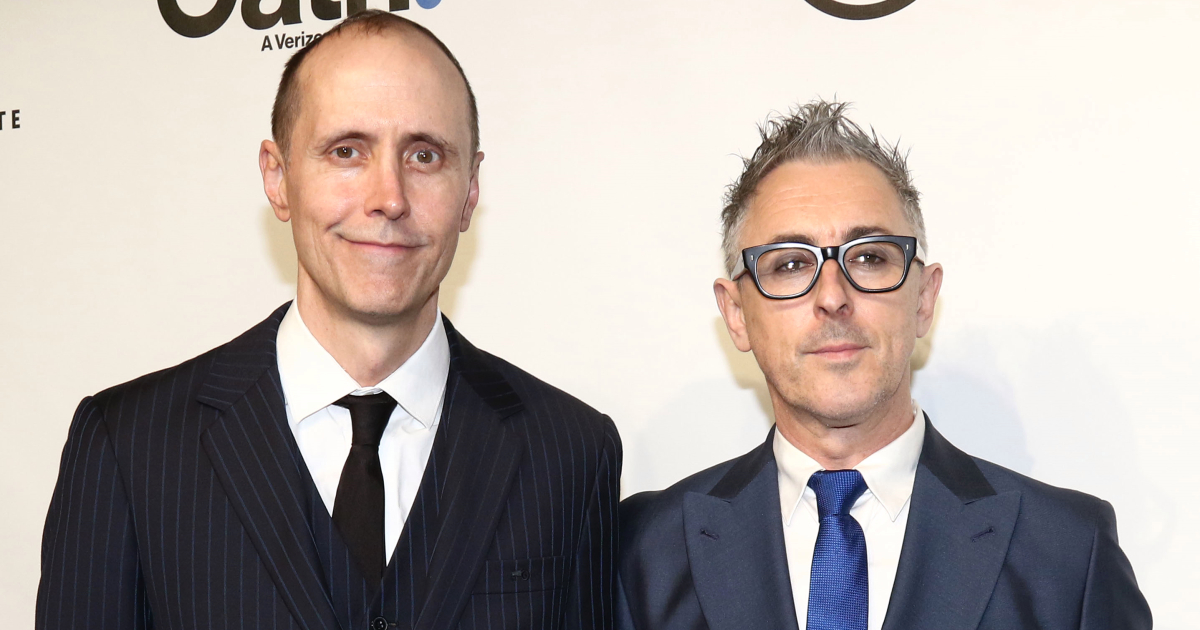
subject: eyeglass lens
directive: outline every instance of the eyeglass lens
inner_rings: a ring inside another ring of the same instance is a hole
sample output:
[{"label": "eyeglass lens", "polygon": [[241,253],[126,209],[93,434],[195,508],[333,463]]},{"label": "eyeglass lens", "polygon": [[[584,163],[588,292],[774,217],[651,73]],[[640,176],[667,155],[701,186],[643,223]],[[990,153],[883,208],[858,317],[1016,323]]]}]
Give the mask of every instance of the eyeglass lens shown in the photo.
[{"label": "eyeglass lens", "polygon": [[[869,242],[856,245],[847,250],[844,255],[845,269],[853,283],[863,290],[884,290],[896,287],[904,277],[905,265],[905,254],[902,246],[889,242]],[[819,255],[810,250],[798,248],[782,248],[763,252],[756,262],[756,274],[761,287],[766,293],[775,296],[788,296],[804,292],[812,283],[818,264]]]}]

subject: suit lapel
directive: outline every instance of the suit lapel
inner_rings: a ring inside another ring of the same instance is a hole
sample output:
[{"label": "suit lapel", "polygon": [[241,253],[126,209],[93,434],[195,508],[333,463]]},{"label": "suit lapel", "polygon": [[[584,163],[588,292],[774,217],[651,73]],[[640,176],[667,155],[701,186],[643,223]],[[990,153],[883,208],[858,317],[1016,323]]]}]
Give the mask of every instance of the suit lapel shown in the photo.
[{"label": "suit lapel", "polygon": [[772,449],[773,429],[762,446],[739,459],[709,493],[690,492],[684,498],[684,533],[696,592],[705,618],[711,630],[736,630],[744,628],[768,628],[798,630],[788,570],[779,501],[777,471]]},{"label": "suit lapel", "polygon": [[978,627],[1005,558],[1020,506],[1020,493],[1015,491],[997,494],[972,459],[952,445],[935,430],[926,415],[926,433],[911,500],[910,512],[895,582],[883,629],[894,630],[917,627],[966,629]]},{"label": "suit lapel", "polygon": [[416,629],[452,628],[466,604],[492,540],[523,454],[523,447],[506,418],[521,411],[524,405],[504,377],[490,367],[488,357],[469,343],[445,320],[451,351],[451,366],[446,395],[446,410],[437,459],[437,473],[445,479],[440,496],[436,530],[437,536],[429,569],[425,600],[417,618]]},{"label": "suit lapel", "polygon": [[275,351],[276,332],[286,310],[285,304],[268,319],[217,351],[211,371],[196,399],[218,411],[217,419],[202,434],[201,441],[213,465],[214,471],[282,598],[300,627],[310,630],[340,627],[321,579],[323,573],[303,508],[302,463],[295,458],[287,423]]}]

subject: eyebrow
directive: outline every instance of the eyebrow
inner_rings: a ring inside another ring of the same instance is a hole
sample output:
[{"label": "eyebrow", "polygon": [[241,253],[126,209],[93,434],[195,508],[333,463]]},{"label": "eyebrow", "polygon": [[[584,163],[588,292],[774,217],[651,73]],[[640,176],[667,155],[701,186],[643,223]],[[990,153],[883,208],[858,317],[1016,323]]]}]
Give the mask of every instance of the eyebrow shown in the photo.
[{"label": "eyebrow", "polygon": [[446,154],[446,157],[456,156],[460,153],[451,142],[444,138],[435,134],[424,132],[407,133],[403,139],[402,144],[407,145],[417,142],[423,142],[434,146],[442,150]]},{"label": "eyebrow", "polygon": [[858,226],[849,230],[845,236],[845,242],[847,242],[867,236],[882,235],[890,233],[885,228],[877,226]]},{"label": "eyebrow", "polygon": [[366,141],[368,143],[372,143],[375,139],[375,135],[366,132],[354,130],[340,130],[327,135],[325,138],[315,144],[318,154],[323,154],[327,152],[336,145],[345,141],[354,140]]},{"label": "eyebrow", "polygon": [[[867,236],[888,234],[888,230],[882,227],[876,226],[855,226],[846,232],[844,237],[843,243],[852,241]],[[799,233],[789,233],[779,235],[771,240],[769,244],[788,243],[800,243],[808,245],[819,246],[815,238],[810,235]]]}]

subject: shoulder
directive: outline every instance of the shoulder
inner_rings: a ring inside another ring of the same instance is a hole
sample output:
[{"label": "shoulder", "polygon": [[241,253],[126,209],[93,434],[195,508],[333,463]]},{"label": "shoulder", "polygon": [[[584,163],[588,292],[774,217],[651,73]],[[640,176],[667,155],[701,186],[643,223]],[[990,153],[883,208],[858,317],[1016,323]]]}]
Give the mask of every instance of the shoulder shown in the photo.
[{"label": "shoulder", "polygon": [[[82,401],[77,409],[71,432],[105,436],[108,447],[127,470],[132,461],[143,462],[157,451],[162,453],[168,440],[177,445],[174,451],[178,453],[183,441],[198,436],[202,427],[207,425],[212,416],[205,413],[197,399],[220,349],[215,349],[170,368],[163,369],[108,388]],[[158,446],[149,449],[151,441]]]},{"label": "shoulder", "polygon": [[[1131,564],[1119,544],[1115,512],[1109,503],[1092,495],[1048,484],[977,458],[976,463],[999,495],[1019,495],[1019,506],[1007,546],[1001,580],[1006,587],[997,601],[1042,602],[1055,609],[1067,604],[1066,612],[1083,610],[1084,626],[1088,626],[1087,619],[1107,619],[1113,627],[1150,628],[1150,611],[1138,587]],[[1041,584],[1033,594],[1014,585]]]},{"label": "shoulder", "polygon": [[196,401],[205,388],[231,387],[237,378],[260,374],[275,363],[274,343],[279,323],[289,304],[284,304],[266,319],[230,341],[171,367],[156,371],[108,388],[91,397],[90,404],[111,421],[118,418],[139,417],[165,418],[177,415],[191,402]]},{"label": "shoulder", "polygon": [[[473,391],[503,421],[504,431],[521,445],[525,453],[523,466],[535,488],[593,488],[592,496],[603,502],[604,518],[615,519],[623,454],[620,437],[612,420],[589,405],[500,358],[474,347],[464,337],[451,333],[451,379],[457,392],[462,386]],[[572,490],[566,493],[552,491],[561,499],[577,494]]]},{"label": "shoulder", "polygon": [[565,434],[604,449],[620,451],[620,441],[614,424],[609,417],[573,396],[501,358],[474,346],[451,325],[449,320],[445,320],[451,351],[451,367],[460,373],[476,392],[501,413],[519,415],[522,425],[529,431]]},{"label": "shoulder", "polygon": [[220,347],[174,366],[144,375],[129,381],[109,387],[91,397],[91,404],[107,416],[118,416],[138,410],[149,411],[160,404],[164,405],[183,397],[194,398],[221,349]]},{"label": "shoulder", "polygon": [[513,389],[523,402],[526,411],[536,415],[546,413],[561,416],[565,415],[578,418],[583,421],[596,422],[608,419],[605,415],[588,404],[501,358],[484,351],[480,351],[490,365]]},{"label": "shoulder", "polygon": [[980,458],[971,456],[958,449],[937,431],[926,417],[926,434],[920,458],[920,466],[933,474],[927,483],[939,483],[965,503],[997,495],[1015,495],[1021,497],[1017,531],[1032,533],[1039,532],[1078,535],[1086,528],[1095,531],[1096,527],[1112,523],[1112,508],[1108,503],[1085,493],[1053,486]]},{"label": "shoulder", "polygon": [[[978,480],[958,487],[974,494],[957,493],[962,503],[952,500],[927,503],[928,507],[940,502],[938,510],[965,513],[963,503],[980,502],[975,515],[989,514],[998,531],[1009,532],[999,580],[989,610],[1043,610],[1037,617],[1063,614],[1067,623],[1049,625],[1077,627],[1082,607],[1085,628],[1088,618],[1112,621],[1104,627],[1149,627],[1149,611],[1138,589],[1130,563],[1118,544],[1115,515],[1111,504],[1086,493],[1050,485],[985,460],[969,456],[956,449],[958,465],[946,466],[949,448],[941,448],[942,477],[937,478],[951,490],[964,477],[976,476]],[[914,488],[913,515],[921,523],[927,524],[955,518],[953,513],[918,514],[916,498],[919,488]],[[932,486],[928,484],[922,492],[929,499]]]},{"label": "shoulder", "polygon": [[752,452],[696,473],[662,490],[641,492],[630,496],[620,503],[622,554],[632,554],[651,551],[667,538],[682,538],[683,507],[686,496],[691,493],[705,494],[712,490],[734,465],[743,459],[753,456]]},{"label": "shoulder", "polygon": [[1027,526],[1045,524],[1065,533],[1076,531],[1115,528],[1115,518],[1112,506],[1106,501],[1086,493],[1045,483],[983,459],[971,457],[998,494],[1015,491],[1021,494],[1021,521]]},{"label": "shoulder", "polygon": [[529,432],[531,438],[550,439],[554,441],[581,444],[588,450],[603,451],[620,458],[622,448],[619,434],[613,421],[608,416],[568,393],[534,376],[522,369],[503,359],[481,351],[489,365],[506,381],[521,402],[521,421]]}]

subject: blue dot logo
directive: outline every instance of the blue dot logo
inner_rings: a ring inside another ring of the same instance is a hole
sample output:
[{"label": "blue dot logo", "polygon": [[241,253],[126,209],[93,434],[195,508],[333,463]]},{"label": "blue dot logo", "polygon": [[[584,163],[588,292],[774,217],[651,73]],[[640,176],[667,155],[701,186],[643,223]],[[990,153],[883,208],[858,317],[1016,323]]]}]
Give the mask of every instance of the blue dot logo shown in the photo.
[{"label": "blue dot logo", "polygon": [[424,9],[432,9],[440,4],[441,0],[417,0],[417,4]]}]

